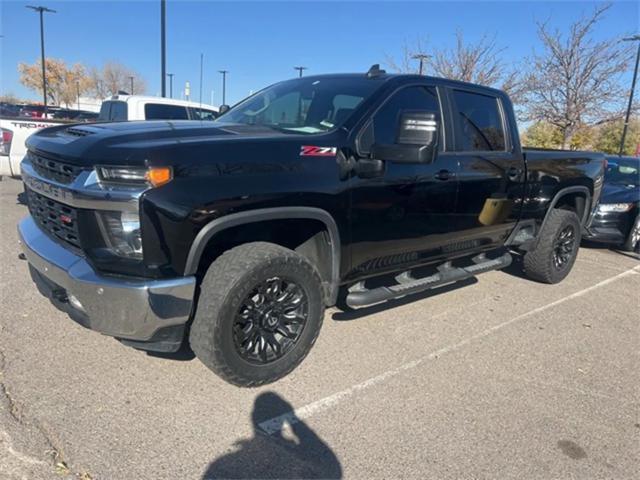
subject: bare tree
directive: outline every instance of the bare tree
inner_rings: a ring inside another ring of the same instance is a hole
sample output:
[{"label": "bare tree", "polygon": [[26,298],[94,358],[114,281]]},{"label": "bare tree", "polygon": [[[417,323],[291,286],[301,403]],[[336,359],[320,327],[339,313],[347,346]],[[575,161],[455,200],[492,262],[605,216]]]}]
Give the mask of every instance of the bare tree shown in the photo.
[{"label": "bare tree", "polygon": [[[120,63],[111,61],[105,64],[101,70],[95,69],[91,70],[89,76],[92,78],[94,94],[99,98],[104,98],[110,95],[116,94],[120,91],[125,91],[131,94],[141,94],[146,92],[146,82],[142,76],[128,67]],[[133,77],[133,92],[131,88],[131,77]]]},{"label": "bare tree", "polygon": [[103,80],[102,71],[96,67],[92,67],[89,71],[88,75],[91,80],[91,90],[94,96],[99,99],[104,99],[110,94],[107,90]]},{"label": "bare tree", "polygon": [[462,31],[457,31],[456,36],[456,42],[454,47],[432,48],[427,48],[425,40],[418,39],[411,45],[405,43],[399,59],[386,54],[386,64],[394,71],[405,73],[418,73],[418,62],[411,58],[418,53],[426,53],[431,55],[431,61],[427,63],[427,72],[431,71],[436,76],[480,84],[503,89],[513,97],[518,97],[520,90],[520,82],[517,70],[506,65],[502,58],[505,49],[498,46],[494,37],[485,35],[475,42],[466,44]]},{"label": "bare tree", "polygon": [[572,24],[566,35],[556,29],[552,30],[546,23],[538,23],[538,34],[544,49],[542,53],[534,53],[530,63],[532,67],[525,83],[527,116],[530,120],[547,122],[560,130],[563,149],[571,144],[571,139],[582,127],[598,125],[620,118],[624,108],[625,91],[620,82],[620,75],[627,70],[632,52],[616,39],[596,41],[591,37],[594,29],[611,5],[607,4],[596,8],[591,15],[582,18]]},{"label": "bare tree", "polygon": [[427,53],[427,46],[428,42],[424,39],[420,38],[416,38],[411,44],[407,42],[403,44],[401,53],[398,58],[388,54],[385,54],[385,64],[392,70],[399,73],[419,74],[419,63],[412,57],[417,54]]}]

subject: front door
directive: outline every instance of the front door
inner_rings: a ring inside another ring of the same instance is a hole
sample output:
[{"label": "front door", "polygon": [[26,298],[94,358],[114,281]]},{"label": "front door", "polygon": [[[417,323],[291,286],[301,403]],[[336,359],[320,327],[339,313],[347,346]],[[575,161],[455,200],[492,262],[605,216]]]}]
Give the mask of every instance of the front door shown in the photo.
[{"label": "front door", "polygon": [[[455,212],[457,189],[457,158],[448,158],[438,153],[433,163],[417,164],[393,163],[384,159],[384,172],[373,178],[353,177],[351,192],[351,271],[349,276],[353,278],[397,270],[425,262],[441,253],[441,247],[450,242],[451,226],[451,215]],[[406,87],[392,94],[374,114],[359,145],[364,152],[373,144],[395,144],[401,113],[407,111],[424,111],[435,112],[441,120],[441,106],[437,88],[425,85]],[[444,142],[443,122],[439,121],[439,146]]]}]

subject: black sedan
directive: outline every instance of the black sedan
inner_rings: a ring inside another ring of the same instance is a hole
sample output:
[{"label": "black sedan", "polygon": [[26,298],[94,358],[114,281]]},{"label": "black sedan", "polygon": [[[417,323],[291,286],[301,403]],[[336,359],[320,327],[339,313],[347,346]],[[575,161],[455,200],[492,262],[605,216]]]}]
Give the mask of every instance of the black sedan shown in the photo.
[{"label": "black sedan", "polygon": [[607,161],[607,167],[604,186],[597,212],[590,225],[585,238],[592,241],[606,243],[618,246],[627,251],[640,251],[640,158],[608,156]]}]

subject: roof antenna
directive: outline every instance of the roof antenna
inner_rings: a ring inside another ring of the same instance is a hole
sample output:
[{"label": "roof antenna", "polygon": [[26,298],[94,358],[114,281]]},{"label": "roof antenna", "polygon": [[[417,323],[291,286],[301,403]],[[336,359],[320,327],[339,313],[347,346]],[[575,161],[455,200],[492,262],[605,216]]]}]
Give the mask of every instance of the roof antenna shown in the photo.
[{"label": "roof antenna", "polygon": [[375,64],[370,67],[370,68],[367,73],[367,77],[369,78],[373,78],[386,74],[386,70],[380,69],[380,65],[379,64]]}]

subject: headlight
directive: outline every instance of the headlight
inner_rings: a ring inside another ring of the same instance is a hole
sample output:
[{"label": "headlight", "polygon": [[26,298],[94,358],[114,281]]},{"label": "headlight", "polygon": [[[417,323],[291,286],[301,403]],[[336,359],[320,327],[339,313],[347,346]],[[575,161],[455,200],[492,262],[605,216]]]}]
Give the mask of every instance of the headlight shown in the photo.
[{"label": "headlight", "polygon": [[105,241],[109,249],[118,256],[138,260],[142,260],[142,242],[141,238],[139,214],[136,212],[126,212],[100,211],[97,212]]},{"label": "headlight", "polygon": [[146,173],[147,169],[108,167],[97,167],[98,176],[101,181],[117,183],[144,183],[146,180]]},{"label": "headlight", "polygon": [[631,209],[633,205],[632,203],[617,203],[613,204],[600,204],[598,208],[598,212],[602,213],[615,212],[625,212]]},{"label": "headlight", "polygon": [[173,174],[171,167],[153,167],[145,168],[123,167],[96,167],[97,175],[101,182],[105,183],[109,183],[133,185],[148,185],[154,187],[158,187],[167,183],[172,180]]}]

